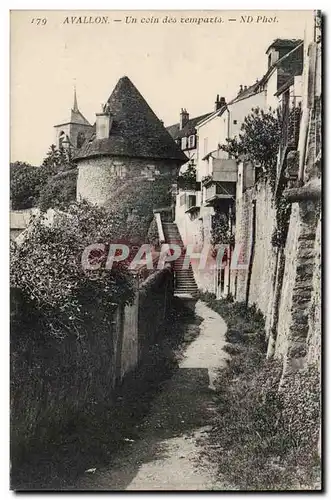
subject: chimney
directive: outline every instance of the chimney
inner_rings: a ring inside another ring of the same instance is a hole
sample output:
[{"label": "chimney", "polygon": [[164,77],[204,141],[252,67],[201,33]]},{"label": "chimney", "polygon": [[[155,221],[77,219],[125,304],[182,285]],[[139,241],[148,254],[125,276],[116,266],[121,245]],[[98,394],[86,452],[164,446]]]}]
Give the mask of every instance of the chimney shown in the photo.
[{"label": "chimney", "polygon": [[240,89],[239,90],[238,95],[242,93],[243,91],[243,85],[240,85]]},{"label": "chimney", "polygon": [[110,132],[112,124],[112,116],[111,116],[108,103],[106,105],[102,106],[102,112],[96,114],[96,139],[104,139],[109,137]]},{"label": "chimney", "polygon": [[215,111],[216,111],[220,109],[226,105],[225,97],[221,97],[220,99],[218,94],[217,97],[215,104]]},{"label": "chimney", "polygon": [[244,91],[248,90],[247,89],[247,85],[244,86]]},{"label": "chimney", "polygon": [[179,125],[180,131],[186,125],[189,120],[189,114],[185,108],[183,109],[182,107],[180,115],[180,127]]}]

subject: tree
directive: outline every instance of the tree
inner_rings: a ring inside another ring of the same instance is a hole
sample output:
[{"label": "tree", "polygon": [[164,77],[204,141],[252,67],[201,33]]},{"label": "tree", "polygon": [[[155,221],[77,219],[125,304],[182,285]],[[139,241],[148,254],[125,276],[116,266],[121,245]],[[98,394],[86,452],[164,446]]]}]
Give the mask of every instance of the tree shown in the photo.
[{"label": "tree", "polygon": [[42,167],[45,167],[51,173],[56,174],[62,171],[66,171],[77,167],[72,161],[72,153],[70,149],[65,149],[63,148],[57,149],[53,143],[49,149],[42,163]]},{"label": "tree", "polygon": [[78,171],[76,165],[72,160],[72,154],[70,150],[61,149],[57,149],[55,145],[51,145],[49,150],[42,164],[42,169],[45,175],[45,181],[40,191],[40,195],[38,201],[38,205],[41,210],[45,211],[49,208],[53,208],[66,209],[70,204],[76,200],[76,187]]},{"label": "tree", "polygon": [[177,180],[177,184],[179,188],[189,190],[195,190],[196,186],[196,177],[197,173],[196,170],[196,166],[193,164],[189,164],[185,172],[184,172],[178,176]]},{"label": "tree", "polygon": [[271,175],[275,172],[277,163],[277,157],[279,148],[281,132],[281,124],[279,112],[270,110],[266,112],[259,108],[253,108],[251,114],[245,117],[239,136],[232,139],[227,139],[227,145],[220,145],[220,149],[229,153],[233,158],[238,159],[242,157],[248,157],[256,166],[260,166],[263,172]]},{"label": "tree", "polygon": [[27,209],[35,206],[39,197],[40,190],[45,180],[45,173],[40,167],[36,167],[24,162],[16,162],[10,164],[10,196],[12,208],[13,210]]},{"label": "tree", "polygon": [[12,207],[14,210],[19,209],[27,209],[38,205],[42,210],[46,210],[50,207],[64,209],[76,199],[77,166],[72,162],[72,154],[69,150],[57,149],[55,145],[51,145],[47,154],[40,167],[34,167],[27,163],[23,162],[16,162],[10,165],[10,190]]}]

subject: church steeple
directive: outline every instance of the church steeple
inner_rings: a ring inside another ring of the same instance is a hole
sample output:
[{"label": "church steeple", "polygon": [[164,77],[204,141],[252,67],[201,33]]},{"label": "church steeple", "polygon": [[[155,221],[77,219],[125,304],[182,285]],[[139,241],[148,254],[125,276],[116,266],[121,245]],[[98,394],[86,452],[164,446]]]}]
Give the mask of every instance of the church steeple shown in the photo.
[{"label": "church steeple", "polygon": [[75,112],[78,112],[79,111],[77,101],[76,88],[76,84],[74,87],[74,102],[72,110]]},{"label": "church steeple", "polygon": [[54,126],[56,131],[56,144],[58,148],[63,147],[81,147],[86,137],[90,135],[93,128],[92,126],[79,110],[78,106],[76,90],[76,83],[74,87],[73,105],[70,111],[69,117],[64,121]]}]

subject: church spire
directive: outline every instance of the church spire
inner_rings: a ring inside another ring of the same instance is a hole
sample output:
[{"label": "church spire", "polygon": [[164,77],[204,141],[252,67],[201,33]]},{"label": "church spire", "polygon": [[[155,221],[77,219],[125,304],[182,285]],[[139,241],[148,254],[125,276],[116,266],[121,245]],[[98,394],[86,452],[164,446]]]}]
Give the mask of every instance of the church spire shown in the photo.
[{"label": "church spire", "polygon": [[76,84],[74,87],[74,101],[73,110],[74,112],[78,112],[79,111],[78,108],[77,100],[76,89]]}]

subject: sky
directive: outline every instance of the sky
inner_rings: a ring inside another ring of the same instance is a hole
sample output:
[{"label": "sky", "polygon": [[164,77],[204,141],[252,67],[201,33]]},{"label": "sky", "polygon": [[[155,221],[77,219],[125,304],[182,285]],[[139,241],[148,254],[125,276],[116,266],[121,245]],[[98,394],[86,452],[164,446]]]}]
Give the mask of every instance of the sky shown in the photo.
[{"label": "sky", "polygon": [[[76,84],[79,109],[92,124],[103,103],[107,100],[119,78],[125,75],[131,79],[158,117],[167,125],[179,122],[180,108],[186,108],[191,117],[213,111],[217,93],[229,100],[237,94],[240,85],[250,85],[265,73],[267,68],[267,58],[265,51],[275,38],[304,38],[306,30],[311,29],[312,11],[101,11],[11,11],[11,76],[10,91],[11,113],[11,161],[25,161],[35,165],[40,165],[50,145],[55,142],[54,125],[68,120],[73,102],[73,89]],[[106,16],[108,22],[104,24],[76,24],[79,16],[88,20]],[[223,22],[181,22],[182,19],[202,18],[215,20],[215,16],[222,17]],[[252,16],[253,22],[240,22],[241,16]],[[125,23],[127,15],[137,19],[136,23]],[[163,22],[167,16],[177,22]],[[272,21],[262,23],[263,16]],[[159,22],[146,22],[158,18]],[[262,18],[257,22],[257,15]]]}]

